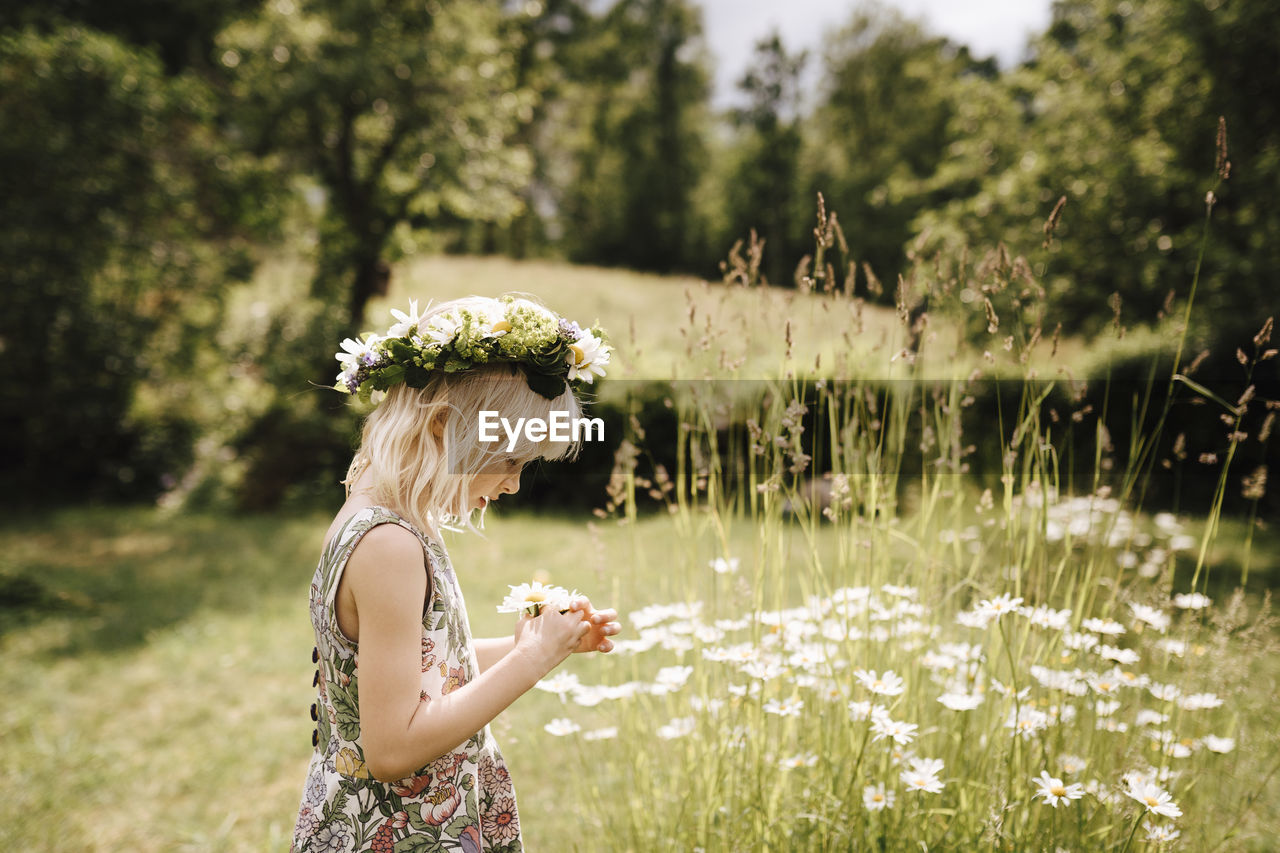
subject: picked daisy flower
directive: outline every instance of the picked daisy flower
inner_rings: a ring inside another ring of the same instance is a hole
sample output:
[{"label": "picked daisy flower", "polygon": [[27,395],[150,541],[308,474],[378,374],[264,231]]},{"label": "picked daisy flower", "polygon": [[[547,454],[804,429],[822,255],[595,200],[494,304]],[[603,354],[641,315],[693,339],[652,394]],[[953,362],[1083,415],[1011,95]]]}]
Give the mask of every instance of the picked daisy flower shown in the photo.
[{"label": "picked daisy flower", "polygon": [[497,608],[500,613],[527,613],[536,617],[544,606],[553,606],[562,612],[568,610],[571,602],[576,593],[571,593],[560,586],[547,586],[538,581],[516,585],[509,585],[511,591]]},{"label": "picked daisy flower", "polygon": [[1144,806],[1149,813],[1175,818],[1182,816],[1182,811],[1172,800],[1170,794],[1155,784],[1147,781],[1143,781],[1131,776],[1126,779],[1128,787],[1124,793]]},{"label": "picked daisy flower", "polygon": [[1083,798],[1085,792],[1083,786],[1079,784],[1064,784],[1062,779],[1049,776],[1047,772],[1042,770],[1039,777],[1031,780],[1036,789],[1032,797],[1038,796],[1043,798],[1043,802],[1056,808],[1061,803],[1070,804],[1071,800]]}]

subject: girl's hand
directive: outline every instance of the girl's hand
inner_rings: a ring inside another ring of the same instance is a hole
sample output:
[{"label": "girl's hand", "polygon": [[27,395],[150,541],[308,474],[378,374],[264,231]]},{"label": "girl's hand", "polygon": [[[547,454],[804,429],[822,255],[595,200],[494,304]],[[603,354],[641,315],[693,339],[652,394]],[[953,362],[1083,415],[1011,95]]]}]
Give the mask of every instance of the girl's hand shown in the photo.
[{"label": "girl's hand", "polygon": [[579,653],[596,652],[606,653],[614,649],[614,644],[608,637],[618,634],[622,628],[617,621],[617,611],[612,609],[595,610],[587,597],[577,597],[571,604],[570,613],[579,612],[584,622],[590,626],[588,631],[583,636],[578,646],[574,651]]},{"label": "girl's hand", "polygon": [[537,617],[521,615],[516,631],[516,649],[526,651],[545,674],[549,673],[582,645],[584,639],[591,631],[591,623],[584,619],[582,613],[572,609],[561,614],[552,608],[543,608]]}]

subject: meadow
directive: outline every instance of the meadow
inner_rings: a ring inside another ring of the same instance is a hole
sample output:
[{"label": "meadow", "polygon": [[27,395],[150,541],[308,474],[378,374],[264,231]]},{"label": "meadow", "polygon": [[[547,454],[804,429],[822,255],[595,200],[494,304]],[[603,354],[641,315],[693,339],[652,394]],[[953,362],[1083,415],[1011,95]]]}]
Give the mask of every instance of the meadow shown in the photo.
[{"label": "meadow", "polygon": [[[1101,449],[1085,488],[1065,486],[1063,431],[1039,418],[1030,371],[1105,348],[1086,341],[1052,349],[1039,333],[960,355],[943,319],[906,358],[897,315],[830,294],[782,295],[682,281],[656,283],[649,303],[627,303],[644,285],[634,278],[581,303],[564,287],[586,286],[598,272],[498,262],[483,279],[504,289],[551,290],[578,314],[636,318],[631,354],[644,372],[732,364],[747,337],[768,381],[738,439],[725,448],[720,402],[694,395],[673,400],[683,424],[677,469],[647,467],[642,434],[631,434],[598,517],[490,513],[484,538],[449,538],[478,637],[510,628],[495,608],[510,584],[533,579],[578,589],[622,611],[625,632],[614,654],[576,657],[493,725],[512,767],[529,850],[1267,850],[1280,831],[1274,714],[1279,636],[1269,610],[1280,541],[1254,519],[1223,517],[1218,503],[1157,512],[1143,510],[1140,465],[1112,467]],[[235,516],[146,507],[16,514],[0,527],[5,602],[0,673],[9,689],[0,717],[7,755],[0,787],[0,843],[8,850],[286,850],[310,749],[312,686],[306,594],[326,515]],[[953,370],[1000,361],[1027,380],[999,470],[967,469],[963,383]],[[840,364],[838,337],[859,311],[879,333],[858,356],[869,375],[907,379],[886,395],[859,378],[800,386],[794,377]],[[480,261],[409,263],[390,299],[478,289]],[[829,419],[821,438],[801,425],[811,407]],[[809,478],[823,478],[825,499],[815,500]],[[904,461],[923,457],[929,463],[907,475]]]}]

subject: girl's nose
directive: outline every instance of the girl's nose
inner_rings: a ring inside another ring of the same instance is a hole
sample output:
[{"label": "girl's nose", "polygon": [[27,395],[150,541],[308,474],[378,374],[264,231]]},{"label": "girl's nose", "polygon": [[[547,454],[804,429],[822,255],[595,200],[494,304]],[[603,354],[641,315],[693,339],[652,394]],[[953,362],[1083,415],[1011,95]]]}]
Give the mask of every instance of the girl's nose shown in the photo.
[{"label": "girl's nose", "polygon": [[518,492],[520,484],[520,474],[517,473],[504,480],[501,487],[501,492],[508,494],[514,494]]}]

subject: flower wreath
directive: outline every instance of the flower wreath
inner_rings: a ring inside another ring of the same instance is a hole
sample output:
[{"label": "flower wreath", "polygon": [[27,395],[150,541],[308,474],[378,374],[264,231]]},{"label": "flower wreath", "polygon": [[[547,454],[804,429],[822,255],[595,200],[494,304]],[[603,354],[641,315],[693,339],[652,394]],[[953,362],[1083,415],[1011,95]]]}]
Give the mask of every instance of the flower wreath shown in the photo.
[{"label": "flower wreath", "polygon": [[418,313],[417,302],[411,300],[408,313],[393,308],[391,313],[397,322],[384,334],[366,333],[363,340],[348,338],[341,343],[343,350],[335,355],[342,368],[334,388],[369,402],[374,391],[384,391],[401,381],[414,388],[425,387],[432,371],[455,373],[481,364],[504,362],[516,364],[522,371],[531,390],[552,401],[563,393],[566,381],[575,392],[605,375],[604,365],[609,364],[612,350],[598,325],[587,329],[539,307],[504,294],[495,306],[459,307],[427,317]]}]

